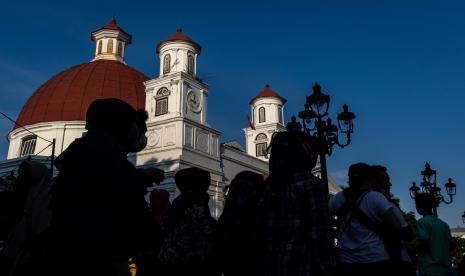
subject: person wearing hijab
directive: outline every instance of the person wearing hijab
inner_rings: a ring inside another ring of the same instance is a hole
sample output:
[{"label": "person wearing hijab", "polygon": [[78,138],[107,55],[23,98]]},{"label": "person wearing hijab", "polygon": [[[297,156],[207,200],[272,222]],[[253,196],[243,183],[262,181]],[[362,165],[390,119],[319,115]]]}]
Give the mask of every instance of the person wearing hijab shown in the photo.
[{"label": "person wearing hijab", "polygon": [[179,170],[175,176],[175,182],[177,187],[181,193],[178,197],[174,199],[166,221],[162,243],[159,255],[159,259],[164,267],[163,272],[158,275],[203,275],[207,276],[216,274],[214,256],[214,234],[216,222],[210,214],[208,189],[210,185],[211,180],[209,172],[196,167]]},{"label": "person wearing hijab", "polygon": [[51,228],[53,235],[53,255],[54,261],[53,270],[56,275],[128,275],[129,271],[128,259],[147,249],[145,241],[150,235],[151,217],[144,197],[146,188],[163,179],[163,173],[155,169],[142,170],[136,168],[127,159],[127,153],[140,151],[145,147],[146,141],[145,133],[147,129],[145,123],[148,114],[143,110],[136,110],[127,103],[119,99],[97,99],[89,106],[86,117],[86,135],[75,140],[56,160],[55,165],[59,172],[52,189],[52,217]]}]

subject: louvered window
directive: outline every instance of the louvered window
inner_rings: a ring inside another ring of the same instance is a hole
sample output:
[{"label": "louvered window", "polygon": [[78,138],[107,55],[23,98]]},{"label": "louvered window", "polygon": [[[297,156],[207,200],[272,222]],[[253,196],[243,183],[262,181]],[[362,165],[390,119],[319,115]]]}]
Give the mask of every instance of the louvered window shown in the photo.
[{"label": "louvered window", "polygon": [[35,136],[28,136],[22,140],[20,152],[20,157],[30,155],[34,153],[36,144],[37,137]]}]

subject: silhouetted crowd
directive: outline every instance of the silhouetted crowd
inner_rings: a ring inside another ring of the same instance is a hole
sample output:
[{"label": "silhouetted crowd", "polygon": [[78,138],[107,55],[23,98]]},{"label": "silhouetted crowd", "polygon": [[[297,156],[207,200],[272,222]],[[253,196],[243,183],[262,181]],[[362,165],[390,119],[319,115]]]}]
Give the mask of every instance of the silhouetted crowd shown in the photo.
[{"label": "silhouetted crowd", "polygon": [[[129,104],[117,99],[101,99],[93,102],[87,111],[85,136],[74,141],[54,162],[59,172],[54,179],[45,164],[26,159],[20,166],[12,190],[0,198],[1,242],[0,275],[70,275],[129,276],[137,266],[137,276],[180,275],[228,276],[243,275],[397,275],[448,275],[451,267],[450,246],[451,240],[449,226],[431,213],[436,201],[425,194],[416,198],[417,211],[422,215],[415,230],[408,224],[390,191],[391,184],[387,170],[384,166],[359,163],[350,166],[348,174],[348,187],[330,198],[327,185],[311,172],[318,160],[319,144],[317,139],[300,132],[287,131],[274,133],[269,149],[269,173],[267,177],[252,171],[244,171],[237,174],[228,186],[224,209],[218,220],[212,217],[209,206],[210,172],[205,168],[184,168],[175,173],[175,184],[180,193],[171,203],[169,191],[151,186],[164,180],[164,172],[153,167],[137,168],[127,160],[127,154],[142,151],[146,144],[146,111],[134,110]],[[409,246],[415,235],[419,244],[413,248]],[[150,189],[149,204],[144,197]],[[412,261],[413,255],[417,258],[415,267]]]}]

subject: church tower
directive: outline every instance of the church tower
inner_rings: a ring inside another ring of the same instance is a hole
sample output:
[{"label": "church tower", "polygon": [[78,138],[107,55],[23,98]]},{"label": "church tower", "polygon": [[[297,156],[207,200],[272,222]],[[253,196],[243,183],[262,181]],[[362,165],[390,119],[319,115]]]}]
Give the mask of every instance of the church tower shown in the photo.
[{"label": "church tower", "polygon": [[91,37],[94,42],[96,42],[95,58],[91,61],[100,60],[115,60],[124,63],[124,54],[126,46],[130,44],[132,40],[132,36],[124,31],[121,27],[118,26],[116,20],[113,18],[106,26],[102,28],[91,33]]},{"label": "church tower", "polygon": [[196,78],[196,61],[201,51],[201,46],[190,38],[182,33],[182,29],[178,28],[175,34],[167,38],[162,42],[157,45],[156,50],[160,60],[160,70],[159,77],[150,81],[146,82],[146,90],[147,94],[146,103],[146,109],[150,114],[149,121],[162,121],[182,117],[203,125],[208,126],[207,117],[207,108],[208,86]]},{"label": "church tower", "polygon": [[246,140],[246,150],[248,154],[256,157],[265,161],[268,161],[268,156],[266,150],[270,144],[273,133],[281,131],[285,131],[283,110],[286,100],[276,92],[270,89],[270,85],[266,84],[265,88],[254,98],[250,101],[251,107],[251,115],[252,113],[251,126],[248,128],[244,129]]},{"label": "church tower", "polygon": [[147,128],[147,147],[136,156],[136,164],[140,166],[155,164],[166,172],[168,180],[163,183],[172,181],[172,185],[166,188],[174,194],[174,179],[170,178],[177,170],[194,166],[210,171],[212,182],[209,193],[213,196],[218,196],[222,190],[219,186],[223,179],[223,175],[220,163],[220,132],[212,128],[207,121],[208,85],[196,78],[197,69],[196,61],[201,52],[201,46],[186,35],[178,28],[175,34],[167,38],[155,47],[160,61],[160,72],[158,77],[145,82],[146,102],[145,108],[148,113]]}]

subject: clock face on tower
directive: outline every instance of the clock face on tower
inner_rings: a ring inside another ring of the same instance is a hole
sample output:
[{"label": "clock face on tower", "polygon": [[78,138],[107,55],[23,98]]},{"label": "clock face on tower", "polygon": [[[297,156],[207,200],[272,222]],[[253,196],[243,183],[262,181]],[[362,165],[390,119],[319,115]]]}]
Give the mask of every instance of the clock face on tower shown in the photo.
[{"label": "clock face on tower", "polygon": [[191,91],[187,96],[187,102],[188,106],[192,112],[196,112],[194,113],[200,112],[201,108],[202,108],[201,104],[201,100],[200,93],[199,93],[195,91]]}]

